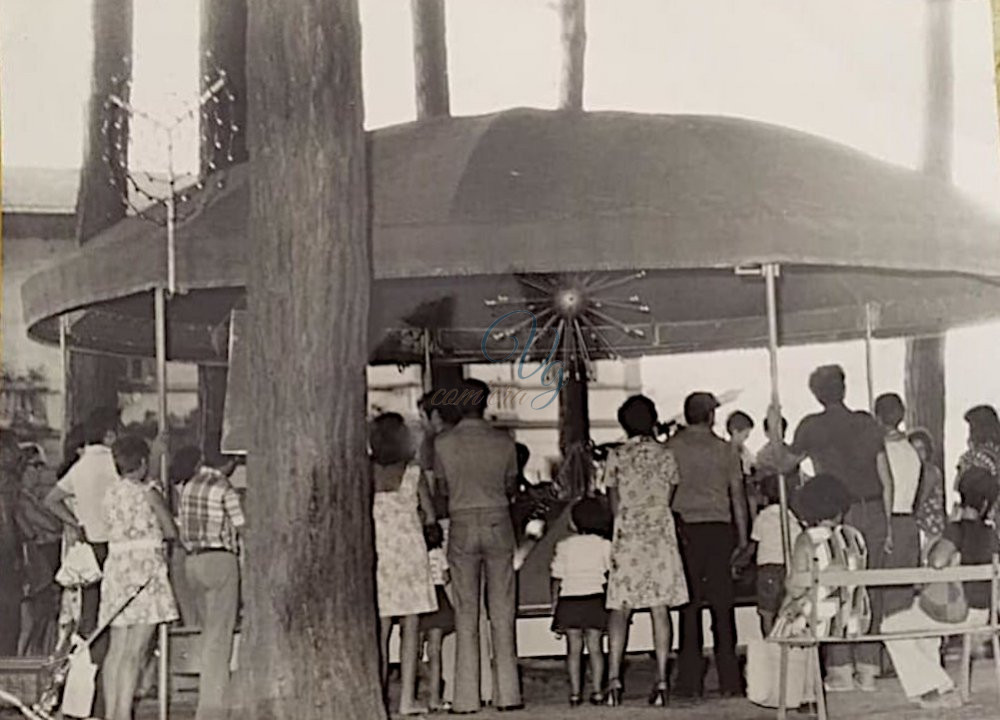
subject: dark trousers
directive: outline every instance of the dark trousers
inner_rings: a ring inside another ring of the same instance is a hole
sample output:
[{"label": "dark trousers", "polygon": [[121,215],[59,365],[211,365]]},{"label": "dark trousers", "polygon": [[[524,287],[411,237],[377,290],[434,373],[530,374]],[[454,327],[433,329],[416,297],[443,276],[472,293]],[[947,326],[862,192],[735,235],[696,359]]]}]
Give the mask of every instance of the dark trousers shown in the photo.
[{"label": "dark trousers", "polygon": [[0,568],[0,657],[17,655],[19,638],[21,630],[21,606],[23,583],[23,575],[19,572],[15,573],[10,571],[14,568],[14,558],[2,557],[0,561],[6,561],[4,566]]},{"label": "dark trousers", "polygon": [[741,693],[742,686],[736,651],[734,592],[731,571],[731,557],[735,547],[733,526],[727,523],[680,523],[678,527],[681,551],[688,583],[690,602],[680,610],[678,692],[700,695],[704,688],[702,609],[706,603],[711,614],[715,660],[721,691],[725,693]]},{"label": "dark trousers", "polygon": [[[82,589],[81,614],[78,632],[82,637],[86,638],[97,628],[99,615],[101,582],[99,581]],[[91,655],[95,664],[100,665],[105,657],[107,651],[109,632],[104,632],[91,646]],[[108,543],[91,543],[99,567],[103,570],[108,553]]]}]

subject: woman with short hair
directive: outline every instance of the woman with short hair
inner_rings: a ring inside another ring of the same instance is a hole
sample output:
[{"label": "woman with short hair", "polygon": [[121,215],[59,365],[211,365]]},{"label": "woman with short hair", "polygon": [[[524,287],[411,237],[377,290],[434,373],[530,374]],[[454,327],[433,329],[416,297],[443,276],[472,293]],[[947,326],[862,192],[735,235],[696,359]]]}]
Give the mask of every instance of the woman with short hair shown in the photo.
[{"label": "woman with short hair", "polygon": [[609,672],[608,705],[620,705],[622,700],[621,668],[627,642],[628,627],[632,611],[648,608],[651,612],[658,680],[650,696],[650,705],[666,705],[668,698],[667,658],[671,647],[672,631],[669,609],[687,603],[689,596],[670,503],[680,478],[673,452],[656,440],[657,413],[654,403],[646,396],[636,395],[629,398],[618,411],[618,418],[629,439],[609,452],[605,469],[605,477],[614,523],[606,606],[611,611],[609,619]]}]

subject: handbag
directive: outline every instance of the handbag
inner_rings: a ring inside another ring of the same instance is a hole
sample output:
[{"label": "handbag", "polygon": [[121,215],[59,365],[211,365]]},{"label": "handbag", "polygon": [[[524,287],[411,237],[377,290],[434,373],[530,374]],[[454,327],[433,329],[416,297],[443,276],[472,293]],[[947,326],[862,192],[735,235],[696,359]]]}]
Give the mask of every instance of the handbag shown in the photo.
[{"label": "handbag", "polygon": [[969,614],[969,606],[966,599],[962,582],[953,582],[938,582],[925,584],[921,587],[918,600],[919,606],[929,617],[938,622],[952,624],[964,622]]},{"label": "handbag", "polygon": [[[780,644],[761,639],[752,639],[747,642],[746,686],[747,698],[754,704],[770,708],[778,708],[780,704],[780,657],[781,649]],[[788,656],[786,692],[786,707],[793,709],[805,703],[815,702],[815,683],[812,672],[807,649],[799,647],[787,647]]]}]

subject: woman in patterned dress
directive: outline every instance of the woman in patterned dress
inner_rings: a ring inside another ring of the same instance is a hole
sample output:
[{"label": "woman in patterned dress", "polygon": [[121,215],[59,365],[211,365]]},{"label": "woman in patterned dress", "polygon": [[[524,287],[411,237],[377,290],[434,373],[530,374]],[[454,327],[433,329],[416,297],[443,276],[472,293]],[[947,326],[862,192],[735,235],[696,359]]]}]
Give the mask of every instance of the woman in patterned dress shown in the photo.
[{"label": "woman in patterned dress", "polygon": [[424,524],[435,523],[429,490],[418,463],[413,462],[415,451],[413,439],[401,416],[395,413],[386,413],[374,419],[370,438],[375,488],[373,511],[377,561],[376,585],[381,626],[382,682],[386,688],[388,663],[388,642],[393,618],[400,618],[401,632],[400,662],[401,666],[401,684],[400,715],[426,714],[427,709],[416,702],[416,673],[419,643],[419,614],[437,611],[437,600],[421,523],[421,510]]},{"label": "woman in patterned dress", "polygon": [[622,694],[621,666],[627,642],[628,627],[632,611],[649,607],[651,613],[658,675],[658,681],[650,697],[650,704],[666,705],[668,693],[667,660],[672,641],[669,608],[687,603],[688,592],[671,509],[671,501],[679,480],[677,466],[672,452],[656,440],[657,411],[653,402],[645,396],[637,395],[629,398],[618,411],[618,420],[629,437],[626,442],[609,453],[605,469],[605,482],[615,520],[606,606],[611,612],[609,620],[609,705],[620,705]]},{"label": "woman in patterned dress", "polygon": [[157,624],[178,620],[179,614],[169,579],[164,541],[177,539],[177,531],[159,487],[147,479],[150,449],[144,440],[134,435],[127,435],[118,439],[112,447],[112,454],[120,479],[106,490],[104,509],[108,530],[109,550],[103,573],[99,614],[99,627],[110,621],[110,642],[102,672],[107,720],[131,720],[134,694],[152,634]]}]

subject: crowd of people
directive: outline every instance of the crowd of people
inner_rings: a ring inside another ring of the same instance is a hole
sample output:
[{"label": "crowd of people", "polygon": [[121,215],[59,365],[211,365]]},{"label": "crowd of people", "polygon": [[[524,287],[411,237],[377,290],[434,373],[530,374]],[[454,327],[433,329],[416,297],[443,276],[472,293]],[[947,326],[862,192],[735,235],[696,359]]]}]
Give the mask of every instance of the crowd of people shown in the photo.
[{"label": "crowd of people", "polygon": [[[617,416],[627,439],[604,448],[599,476],[589,493],[570,507],[570,535],[557,543],[551,565],[554,633],[565,637],[570,704],[623,704],[624,660],[631,618],[637,609],[650,612],[657,674],[648,703],[665,706],[670,697],[704,697],[707,664],[703,657],[702,610],[711,613],[715,669],[721,696],[741,696],[746,686],[736,651],[735,581],[752,569],[762,634],[793,632],[809,621],[807,594],[813,562],[828,563],[853,550],[869,568],[988,562],[998,543],[994,520],[1000,477],[1000,422],[993,407],[980,406],[968,411],[969,447],[959,464],[955,487],[961,499],[950,520],[946,513],[944,480],[929,433],[919,428],[903,431],[904,404],[896,393],[879,396],[872,413],[846,407],[846,379],[840,366],[822,366],[810,376],[809,387],[823,409],[801,420],[788,443],[786,419],[768,416],[763,425],[782,424],[756,456],[745,447],[755,421],[745,412],[735,410],[726,420],[727,439],[715,433],[718,399],[706,392],[692,392],[684,403],[684,427],[664,427],[651,400],[640,394],[626,399]],[[446,707],[457,713],[477,712],[486,698],[480,679],[480,638],[489,635],[496,690],[493,704],[503,711],[522,707],[514,640],[516,562],[511,504],[518,488],[519,453],[512,437],[483,420],[488,387],[466,379],[454,403],[424,403],[428,430],[416,444],[400,415],[384,414],[373,423],[377,536],[390,538],[378,543],[380,615],[384,626],[403,616],[403,715],[425,712],[415,692],[416,665],[422,651],[421,618],[449,618],[434,625],[430,710]],[[932,639],[890,641],[884,644],[907,698],[924,708],[954,707],[959,701]],[[914,587],[870,590],[822,621],[828,633],[840,622],[869,631],[935,628]],[[884,671],[880,643],[828,644],[823,681],[827,692],[871,691]],[[676,674],[670,671],[671,609],[680,613]],[[409,583],[415,595],[403,613],[386,599]],[[440,639],[454,629],[457,651],[442,661]],[[979,613],[985,606],[982,586],[969,587],[970,605]],[[435,543],[413,548],[420,524]],[[399,540],[402,514],[408,514],[406,542]],[[489,633],[482,633],[481,613],[488,609]],[[788,508],[782,519],[782,480]]]},{"label": "crowd of people", "polygon": [[[104,408],[94,411],[83,425],[83,436],[58,473],[49,471],[31,450],[26,454],[9,431],[0,432],[0,469],[5,484],[0,500],[0,565],[4,570],[0,611],[0,655],[44,655],[68,649],[74,636],[88,643],[91,659],[99,668],[99,692],[93,704],[94,714],[109,720],[131,720],[141,675],[150,662],[155,627],[181,618],[175,585],[183,585],[193,607],[189,622],[201,626],[200,675],[197,719],[227,716],[226,693],[239,597],[239,531],[245,524],[240,497],[227,478],[235,462],[220,455],[205,458],[193,447],[180,450],[173,461],[172,503],[168,503],[168,490],[156,476],[150,444],[141,436],[124,432],[117,409]],[[175,546],[175,565],[169,565],[167,542]],[[29,624],[22,628],[22,611]],[[88,560],[95,572],[87,572]]]},{"label": "crowd of people", "polygon": [[[969,443],[955,475],[960,504],[947,517],[943,474],[927,431],[902,429],[906,408],[895,393],[879,396],[872,414],[847,408],[845,375],[839,366],[823,366],[811,374],[809,386],[823,410],[801,420],[788,443],[784,418],[766,418],[782,425],[755,456],[745,446],[755,421],[742,410],[728,414],[725,439],[715,432],[718,399],[704,391],[687,395],[682,428],[662,424],[653,401],[639,394],[626,399],[617,415],[626,440],[604,448],[595,483],[570,506],[570,534],[556,544],[551,563],[552,631],[565,639],[570,704],[623,705],[629,627],[635,611],[650,612],[657,675],[648,702],[665,706],[672,697],[700,698],[706,693],[701,611],[711,613],[715,671],[722,696],[742,696],[745,682],[736,650],[736,580],[752,570],[762,634],[797,632],[810,620],[808,591],[813,563],[829,564],[847,544],[859,551],[870,568],[988,562],[998,547],[997,498],[1000,481],[1000,419],[992,406],[978,406],[968,411]],[[103,718],[128,720],[156,625],[177,621],[189,596],[193,623],[202,627],[198,720],[225,715],[230,661],[239,606],[241,497],[229,481],[234,461],[187,447],[174,455],[169,489],[156,480],[148,442],[123,430],[116,410],[101,410],[89,417],[84,444],[56,475],[32,447],[21,448],[9,432],[0,432],[0,561],[15,579],[0,586],[0,654],[52,651],[64,616],[75,616],[78,636],[94,639],[90,652],[101,668]],[[394,623],[400,627],[401,715],[446,709],[459,714],[478,712],[486,700],[502,711],[523,708],[516,644],[517,574],[524,548],[538,539],[531,524],[545,518],[555,496],[524,478],[530,450],[485,420],[489,387],[467,378],[456,402],[421,401],[423,424],[417,431],[400,414],[384,413],[370,423],[377,590],[383,686],[388,688],[388,642]],[[961,702],[941,664],[937,639],[886,641],[885,646],[905,695],[923,708],[952,708]],[[825,633],[844,621],[874,631],[932,629],[950,621],[930,614],[913,587],[863,593],[864,601],[820,617]],[[823,681],[827,692],[871,691],[882,671],[880,643],[828,644]],[[101,572],[99,581],[59,594],[60,546],[84,546]],[[970,582],[966,590],[972,621],[986,614],[989,589]],[[676,673],[671,673],[672,609],[680,614]],[[418,670],[423,657],[428,659],[428,704],[419,701]],[[176,549],[173,569],[164,545],[172,540]],[[788,508],[782,518],[782,480]]]}]

